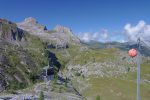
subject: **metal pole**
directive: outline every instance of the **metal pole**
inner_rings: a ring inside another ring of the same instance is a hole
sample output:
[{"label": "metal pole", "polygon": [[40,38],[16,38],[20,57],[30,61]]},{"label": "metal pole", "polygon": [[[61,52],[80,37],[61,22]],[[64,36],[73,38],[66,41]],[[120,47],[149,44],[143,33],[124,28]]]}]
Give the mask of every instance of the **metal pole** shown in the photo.
[{"label": "metal pole", "polygon": [[138,50],[137,61],[137,100],[140,100],[140,65],[141,61],[140,48],[140,39],[139,37],[137,41],[138,45],[137,43],[138,48],[137,52]]}]

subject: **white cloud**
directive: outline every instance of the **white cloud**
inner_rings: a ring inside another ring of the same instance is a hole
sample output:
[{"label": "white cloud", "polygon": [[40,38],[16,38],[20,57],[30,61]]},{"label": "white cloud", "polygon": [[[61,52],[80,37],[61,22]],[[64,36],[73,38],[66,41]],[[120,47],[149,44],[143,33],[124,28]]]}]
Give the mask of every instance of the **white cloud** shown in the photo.
[{"label": "white cloud", "polygon": [[124,26],[125,34],[128,36],[129,40],[136,42],[139,37],[140,37],[145,44],[150,45],[150,25],[146,24],[146,22],[142,20],[140,21],[139,22],[137,25],[133,26],[129,23],[130,24],[127,24]]},{"label": "white cloud", "polygon": [[150,46],[150,25],[148,25],[145,21],[141,20],[142,21],[139,21],[137,25],[133,25],[130,23],[129,23],[124,26],[124,32],[110,32],[112,33],[108,32],[108,30],[107,29],[103,29],[99,32],[93,32],[95,33],[88,32],[84,33],[80,33],[79,38],[84,41],[88,42],[92,40],[103,42],[114,41],[123,42],[127,42],[127,40],[131,41],[136,42],[139,37],[140,37],[143,42],[149,46]]},{"label": "white cloud", "polygon": [[88,33],[83,33],[83,37],[82,35],[81,40],[88,42],[90,41],[91,35]]},{"label": "white cloud", "polygon": [[79,36],[81,40],[86,41],[84,42],[88,42],[92,40],[97,41],[101,40],[106,39],[109,37],[108,32],[106,29],[104,29],[99,32],[93,32],[95,33],[88,32],[84,33],[80,33],[80,36]]},{"label": "white cloud", "polygon": [[107,29],[103,29],[99,32],[95,32],[93,33],[89,32],[83,33],[79,33],[79,38],[83,41],[88,42],[92,40],[102,42],[109,42],[113,41],[122,42],[120,43],[126,42],[126,39],[123,33],[124,32],[111,32],[113,33],[109,32],[108,31]]},{"label": "white cloud", "polygon": [[125,40],[123,39],[118,42],[123,43],[128,42]]}]

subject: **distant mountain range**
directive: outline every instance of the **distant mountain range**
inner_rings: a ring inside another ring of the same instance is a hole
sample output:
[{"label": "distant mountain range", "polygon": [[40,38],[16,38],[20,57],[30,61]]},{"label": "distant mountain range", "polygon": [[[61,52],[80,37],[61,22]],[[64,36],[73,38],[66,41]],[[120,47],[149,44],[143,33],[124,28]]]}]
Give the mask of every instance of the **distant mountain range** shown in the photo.
[{"label": "distant mountain range", "polygon": [[[122,43],[116,42],[111,42],[103,43],[95,41],[92,41],[88,42],[83,42],[81,43],[87,45],[91,48],[99,49],[102,48],[118,48],[122,50],[128,51],[128,50],[133,48],[137,49],[137,44],[133,43],[135,44],[132,43],[132,44],[129,42]],[[145,56],[150,56],[150,47],[149,47],[145,45],[141,44],[140,51],[140,53],[144,55]]]}]

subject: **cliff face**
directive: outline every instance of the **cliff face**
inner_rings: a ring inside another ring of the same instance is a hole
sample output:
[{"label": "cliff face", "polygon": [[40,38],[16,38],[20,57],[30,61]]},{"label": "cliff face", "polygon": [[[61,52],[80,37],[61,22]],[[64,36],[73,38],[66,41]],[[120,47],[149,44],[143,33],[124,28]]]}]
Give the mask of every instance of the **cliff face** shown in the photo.
[{"label": "cliff face", "polygon": [[40,37],[42,40],[47,41],[50,43],[52,43],[56,45],[63,46],[65,46],[69,44],[78,45],[80,45],[80,41],[73,33],[70,28],[69,28],[62,26],[59,25],[57,26],[52,30],[47,30],[46,26],[44,26],[40,24],[33,18],[29,17],[30,18],[26,18],[23,22],[17,23],[17,26],[22,29],[28,31],[30,34]]},{"label": "cliff face", "polygon": [[8,21],[4,19],[0,19],[0,38],[2,38],[6,40],[13,41],[14,40],[21,41],[22,39],[22,42],[25,38],[25,34],[24,36],[25,32],[26,31],[22,31],[24,30],[18,28],[16,24],[10,21]]}]

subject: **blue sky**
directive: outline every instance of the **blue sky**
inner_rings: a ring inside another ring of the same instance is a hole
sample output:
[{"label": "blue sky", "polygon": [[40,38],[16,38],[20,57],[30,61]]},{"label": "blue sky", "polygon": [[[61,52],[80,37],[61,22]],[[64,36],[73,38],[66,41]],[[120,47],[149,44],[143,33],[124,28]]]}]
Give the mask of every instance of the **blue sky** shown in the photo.
[{"label": "blue sky", "polygon": [[19,22],[24,20],[24,18],[29,17],[33,17],[37,19],[39,23],[46,25],[49,29],[53,28],[54,27],[58,24],[63,25],[69,27],[71,27],[74,32],[75,33],[80,35],[84,33],[88,33],[93,34],[96,32],[99,32],[104,29],[107,29],[109,34],[118,33],[115,35],[120,35],[122,34],[118,34],[122,32],[124,27],[127,23],[131,23],[135,26],[140,20],[144,20],[146,23],[150,23],[150,0],[0,0],[0,18],[5,18],[15,22]]}]

